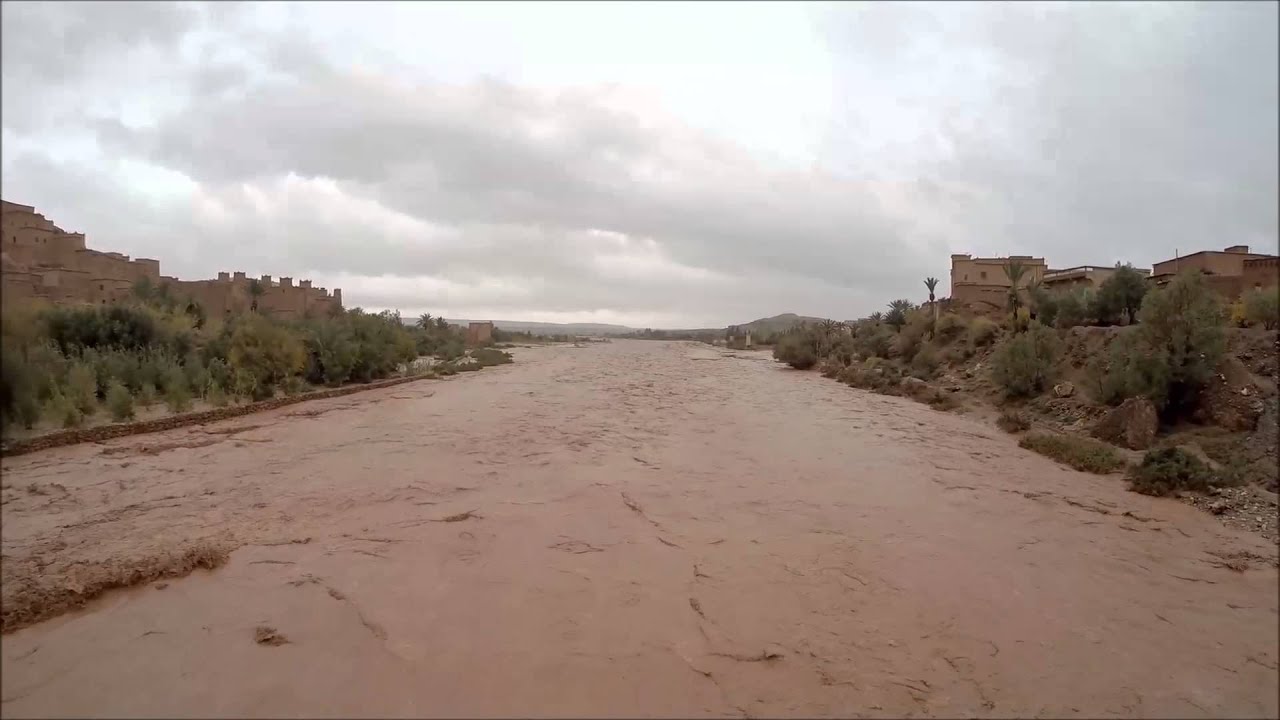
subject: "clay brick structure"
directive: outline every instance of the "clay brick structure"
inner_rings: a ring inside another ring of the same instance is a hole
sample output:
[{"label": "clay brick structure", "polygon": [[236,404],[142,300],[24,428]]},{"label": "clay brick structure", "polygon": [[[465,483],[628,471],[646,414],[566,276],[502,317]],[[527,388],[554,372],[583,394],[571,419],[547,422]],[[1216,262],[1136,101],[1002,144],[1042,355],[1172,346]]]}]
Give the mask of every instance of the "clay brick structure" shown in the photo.
[{"label": "clay brick structure", "polygon": [[[1078,266],[1064,269],[1048,269],[1043,276],[1042,285],[1048,290],[1064,290],[1083,287],[1097,288],[1116,272],[1117,267],[1113,266]],[[1151,270],[1134,268],[1136,272],[1145,276],[1150,275]]]},{"label": "clay brick structure", "polygon": [[159,260],[144,258],[131,259],[124,254],[87,249],[84,234],[66,232],[29,206],[0,200],[0,302],[42,299],[57,304],[106,304],[130,298],[136,284],[145,280],[155,286],[167,285],[174,297],[191,299],[201,304],[209,317],[227,316],[255,308],[263,314],[287,318],[324,314],[343,307],[340,288],[329,294],[325,288],[312,288],[309,280],[300,281],[295,288],[292,277],[281,277],[277,283],[269,275],[252,282],[243,272],[221,273],[214,280],[184,281],[160,274]]},{"label": "clay brick structure", "polygon": [[467,331],[467,343],[470,345],[479,345],[491,340],[494,326],[492,322],[487,321],[485,322],[473,322],[469,323]]},{"label": "clay brick structure", "polygon": [[1271,287],[1280,284],[1280,270],[1277,265],[1277,256],[1250,252],[1249,246],[1238,245],[1229,247],[1221,251],[1202,251],[1156,263],[1148,281],[1158,287],[1164,286],[1180,272],[1188,270],[1198,270],[1203,274],[1208,285],[1226,299],[1233,300],[1239,297],[1244,290]]},{"label": "clay brick structure", "polygon": [[1031,284],[1043,280],[1047,267],[1044,259],[1025,256],[994,257],[990,258],[973,257],[968,254],[952,254],[950,304],[953,309],[960,308],[976,314],[993,315],[1003,314],[1011,284],[1004,270],[1005,265],[1012,261],[1020,262],[1026,269],[1019,283],[1020,290]]}]

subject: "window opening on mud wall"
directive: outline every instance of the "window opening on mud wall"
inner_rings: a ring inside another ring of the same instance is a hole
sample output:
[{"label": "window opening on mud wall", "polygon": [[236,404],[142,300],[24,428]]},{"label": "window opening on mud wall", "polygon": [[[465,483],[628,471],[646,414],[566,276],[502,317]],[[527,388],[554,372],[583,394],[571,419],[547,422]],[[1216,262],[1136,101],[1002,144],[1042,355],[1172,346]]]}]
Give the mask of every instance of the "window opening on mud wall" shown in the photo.
[{"label": "window opening on mud wall", "polygon": [[987,276],[985,271],[981,271],[980,275],[981,279],[986,279]]}]

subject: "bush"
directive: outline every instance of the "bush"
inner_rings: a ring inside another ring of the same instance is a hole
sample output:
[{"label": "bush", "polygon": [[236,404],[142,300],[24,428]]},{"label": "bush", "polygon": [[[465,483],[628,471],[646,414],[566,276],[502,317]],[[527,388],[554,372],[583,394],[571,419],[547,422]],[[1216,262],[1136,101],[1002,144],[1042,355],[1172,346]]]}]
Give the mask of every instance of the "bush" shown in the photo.
[{"label": "bush", "polygon": [[93,368],[85,362],[76,362],[71,367],[67,375],[66,397],[76,408],[80,413],[86,416],[92,416],[97,408],[97,378]]},{"label": "bush", "polygon": [[1055,295],[1056,309],[1055,327],[1063,329],[1087,324],[1094,293],[1084,288],[1068,291]]},{"label": "bush", "polygon": [[126,386],[118,380],[113,380],[108,387],[106,395],[106,404],[113,420],[118,422],[130,420],[135,417],[133,398]]},{"label": "bush", "polygon": [[1256,289],[1246,293],[1243,299],[1244,311],[1244,317],[1250,325],[1261,326],[1268,330],[1273,330],[1280,326],[1280,286],[1261,289]]},{"label": "bush", "polygon": [[83,421],[83,415],[72,399],[65,396],[56,386],[45,405],[45,413],[50,422],[66,428],[78,427]]},{"label": "bush", "polygon": [[39,388],[36,382],[37,370],[31,366],[18,348],[6,342],[0,349],[0,422],[7,431],[13,421],[26,428],[31,428],[39,420],[40,406]]},{"label": "bush", "polygon": [[1168,385],[1168,366],[1159,355],[1146,352],[1137,332],[1121,334],[1110,346],[1105,354],[1095,354],[1086,365],[1086,373],[1095,400],[1108,405],[1117,405],[1129,397],[1146,396],[1153,399],[1161,397]]},{"label": "bush", "polygon": [[953,312],[944,312],[938,317],[934,331],[935,341],[942,344],[947,344],[964,336],[969,328],[969,323],[963,318]]},{"label": "bush", "polygon": [[1010,410],[1004,410],[996,421],[997,426],[1009,433],[1023,432],[1029,429],[1031,425],[1031,421],[1024,413]]},{"label": "bush", "polygon": [[911,374],[916,377],[925,380],[931,379],[935,374],[940,363],[940,359],[937,352],[931,343],[922,344],[911,362]]},{"label": "bush", "polygon": [[153,405],[156,401],[158,394],[154,385],[149,382],[143,382],[137,396],[138,402],[141,406],[146,407]]},{"label": "bush", "polygon": [[[257,315],[251,315],[238,322],[231,338],[228,358],[237,380],[237,395],[246,389],[250,397],[256,400],[266,399],[272,396],[276,387],[288,377],[301,371],[306,361],[306,353],[302,342],[286,328]],[[252,377],[252,383],[244,379]]]},{"label": "bush", "polygon": [[1139,315],[1139,343],[1134,350],[1151,356],[1152,361],[1164,366],[1152,374],[1166,380],[1163,384],[1150,390],[1150,398],[1159,408],[1175,411],[1191,405],[1201,389],[1213,375],[1225,351],[1226,343],[1223,311],[1215,295],[1205,284],[1199,273],[1192,272],[1178,276],[1165,288],[1149,292],[1144,299]]},{"label": "bush", "polygon": [[206,401],[211,405],[215,407],[225,407],[229,402],[229,397],[221,384],[215,381],[211,380],[205,392]]},{"label": "bush", "polygon": [[888,358],[893,348],[896,335],[889,326],[873,322],[859,326],[856,330],[853,342],[856,353],[866,358],[878,357],[883,358]]},{"label": "bush", "polygon": [[481,348],[471,352],[471,357],[483,366],[491,366],[504,364],[508,364],[513,362],[512,356],[508,353],[492,348]]},{"label": "bush", "polygon": [[1139,273],[1130,265],[1117,264],[1115,272],[1101,284],[1094,299],[1094,315],[1101,324],[1113,324],[1125,319],[1131,324],[1135,319],[1148,288],[1145,277]]},{"label": "bush", "polygon": [[307,383],[299,376],[295,375],[291,375],[282,382],[282,388],[285,394],[289,396],[294,396],[302,393],[307,390]]},{"label": "bush", "polygon": [[1104,443],[1089,439],[1071,436],[1033,432],[1023,436],[1019,442],[1020,447],[1042,454],[1077,470],[1098,474],[1105,474],[1123,468],[1124,462],[1114,448]]},{"label": "bush", "polygon": [[892,355],[902,358],[908,362],[913,359],[924,341],[930,334],[933,322],[931,314],[924,310],[910,310],[905,313],[906,320],[893,340],[892,345]]},{"label": "bush", "polygon": [[1011,397],[1031,397],[1045,390],[1052,382],[1061,344],[1054,331],[1038,323],[1033,323],[1026,332],[1016,334],[1002,342],[995,350],[992,360],[992,379]]},{"label": "bush", "polygon": [[999,327],[995,322],[983,317],[976,317],[970,324],[968,332],[968,341],[971,347],[976,349],[986,347],[993,343],[999,332]]},{"label": "bush", "polygon": [[178,365],[174,365],[168,371],[164,380],[164,393],[166,405],[172,413],[186,412],[191,406],[191,393],[186,376]]},{"label": "bush", "polygon": [[804,370],[810,369],[818,362],[817,335],[812,329],[805,327],[799,327],[788,331],[774,346],[772,355],[775,359],[786,363],[795,369]]},{"label": "bush", "polygon": [[1197,457],[1177,447],[1150,450],[1145,454],[1140,464],[1130,469],[1128,475],[1129,489],[1143,494],[1160,496],[1168,495],[1180,490],[1207,491],[1215,479],[1213,471]]}]

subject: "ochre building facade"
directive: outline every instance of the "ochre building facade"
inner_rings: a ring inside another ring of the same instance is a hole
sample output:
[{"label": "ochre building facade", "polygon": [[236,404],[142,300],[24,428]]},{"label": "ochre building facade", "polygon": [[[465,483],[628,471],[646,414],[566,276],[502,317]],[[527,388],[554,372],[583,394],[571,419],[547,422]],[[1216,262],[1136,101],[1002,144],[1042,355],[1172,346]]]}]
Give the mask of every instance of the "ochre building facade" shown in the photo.
[{"label": "ochre building facade", "polygon": [[130,298],[135,284],[145,281],[156,287],[167,284],[174,297],[191,299],[201,304],[209,317],[227,316],[256,307],[259,313],[286,318],[324,314],[343,307],[340,288],[330,293],[324,288],[314,288],[307,279],[294,284],[292,277],[261,276],[255,283],[242,272],[219,272],[217,279],[186,281],[161,274],[158,260],[87,249],[84,234],[66,232],[29,206],[0,200],[0,301],[9,302],[38,299],[57,304],[105,304]]}]

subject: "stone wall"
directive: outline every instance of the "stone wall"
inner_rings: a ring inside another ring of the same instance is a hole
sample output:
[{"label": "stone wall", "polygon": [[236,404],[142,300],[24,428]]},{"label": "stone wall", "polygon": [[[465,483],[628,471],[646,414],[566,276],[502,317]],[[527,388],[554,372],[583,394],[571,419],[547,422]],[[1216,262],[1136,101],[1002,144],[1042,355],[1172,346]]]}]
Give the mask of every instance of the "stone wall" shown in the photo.
[{"label": "stone wall", "polygon": [[[131,259],[120,253],[99,251],[86,248],[84,234],[66,232],[35,211],[34,207],[0,200],[0,290],[3,300],[23,301],[38,298],[57,304],[106,304],[130,298],[135,284],[145,279],[155,284],[168,283],[177,297],[194,299],[202,305],[209,317],[223,317],[251,309],[255,299],[249,291],[250,282],[241,271],[231,275],[221,272],[216,280],[183,281],[161,275],[159,261],[148,258]],[[259,311],[265,314],[295,319],[310,314],[327,314],[334,308],[342,308],[341,290],[335,289],[331,296],[325,288],[312,288],[310,281],[301,281],[295,288],[291,278],[283,278],[277,283],[266,275],[259,280],[263,292],[256,299]]]}]

